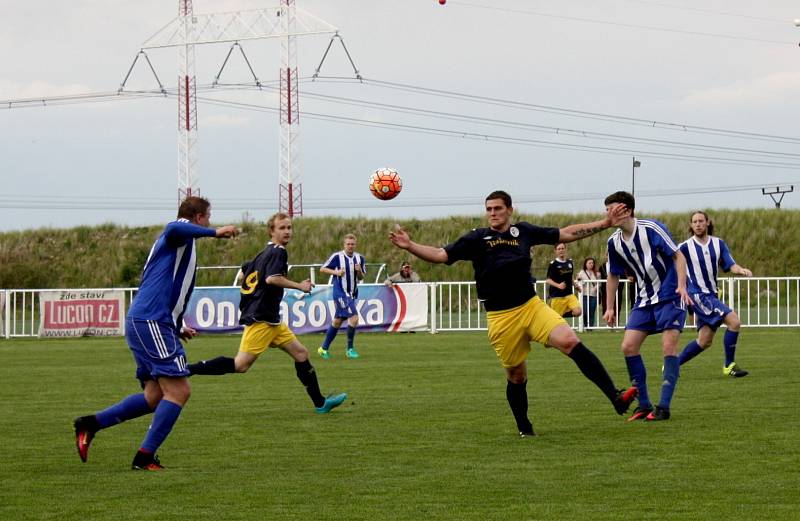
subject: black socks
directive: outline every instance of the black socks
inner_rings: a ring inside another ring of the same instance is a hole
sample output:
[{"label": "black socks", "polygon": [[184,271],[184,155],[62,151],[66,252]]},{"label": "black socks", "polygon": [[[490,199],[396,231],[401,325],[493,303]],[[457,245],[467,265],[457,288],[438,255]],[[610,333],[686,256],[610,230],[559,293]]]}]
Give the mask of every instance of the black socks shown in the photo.
[{"label": "black socks", "polygon": [[573,349],[568,356],[574,361],[585,377],[594,383],[608,398],[612,403],[616,400],[617,391],[611,378],[602,363],[591,350],[579,342]]},{"label": "black socks", "polygon": [[191,364],[187,367],[191,374],[192,375],[221,375],[231,373],[235,373],[235,360],[232,358],[220,356],[211,360],[204,360],[197,363]]},{"label": "black socks", "polygon": [[312,365],[309,360],[302,362],[295,362],[295,367],[297,376],[306,389],[306,391],[316,407],[321,407],[326,402],[320,390],[316,373]]},{"label": "black socks", "polygon": [[515,384],[507,380],[506,397],[520,433],[533,433],[533,427],[527,416],[528,406],[528,400],[526,387],[527,381],[520,384]]}]

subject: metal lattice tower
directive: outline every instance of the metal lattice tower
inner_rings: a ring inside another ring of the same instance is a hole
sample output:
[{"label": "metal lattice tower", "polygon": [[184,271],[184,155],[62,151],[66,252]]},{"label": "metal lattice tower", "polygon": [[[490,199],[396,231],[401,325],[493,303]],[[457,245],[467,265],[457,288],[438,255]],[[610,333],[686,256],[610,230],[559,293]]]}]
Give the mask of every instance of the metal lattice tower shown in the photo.
[{"label": "metal lattice tower", "polygon": [[281,38],[280,113],[281,135],[279,171],[279,209],[291,215],[302,215],[302,191],[299,179],[297,148],[299,103],[296,40],[298,36],[330,34],[338,38],[337,28],[315,16],[296,7],[296,0],[281,0],[280,7],[223,13],[194,14],[191,0],[178,0],[178,16],[159,30],[143,44],[121,86],[122,91],[140,55],[145,60],[158,81],[162,92],[166,94],[144,50],[177,47],[179,60],[178,113],[179,150],[180,158],[178,182],[180,198],[199,193],[196,173],[198,128],[197,121],[195,66],[195,45],[215,43],[232,43],[238,46],[241,41],[272,38]]},{"label": "metal lattice tower", "polygon": [[195,66],[194,33],[195,20],[193,11],[192,0],[178,0],[178,17],[183,45],[178,45],[178,66],[179,70],[178,85],[178,139],[179,157],[178,190],[179,202],[186,197],[199,194],[196,184],[195,176],[197,157],[196,149],[198,132],[197,125],[196,88]]},{"label": "metal lattice tower", "polygon": [[279,197],[279,210],[293,217],[302,215],[302,185],[299,181],[300,176],[298,151],[299,99],[296,40],[296,6],[294,0],[281,0],[280,18],[281,22],[281,33],[286,36],[281,38],[280,101],[280,128]]}]

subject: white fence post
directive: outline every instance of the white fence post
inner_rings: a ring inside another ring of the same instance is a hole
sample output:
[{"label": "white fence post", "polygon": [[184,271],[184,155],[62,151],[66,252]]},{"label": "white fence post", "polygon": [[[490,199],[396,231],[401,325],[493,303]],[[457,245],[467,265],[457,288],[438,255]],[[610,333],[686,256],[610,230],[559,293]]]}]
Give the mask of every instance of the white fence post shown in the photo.
[{"label": "white fence post", "polygon": [[5,289],[7,290],[3,290],[4,296],[3,317],[4,327],[3,332],[6,339],[10,339],[10,290]]},{"label": "white fence post", "polygon": [[438,300],[437,295],[437,283],[429,283],[428,286],[430,293],[430,326],[431,334],[437,334],[437,312],[438,314],[437,305]]}]

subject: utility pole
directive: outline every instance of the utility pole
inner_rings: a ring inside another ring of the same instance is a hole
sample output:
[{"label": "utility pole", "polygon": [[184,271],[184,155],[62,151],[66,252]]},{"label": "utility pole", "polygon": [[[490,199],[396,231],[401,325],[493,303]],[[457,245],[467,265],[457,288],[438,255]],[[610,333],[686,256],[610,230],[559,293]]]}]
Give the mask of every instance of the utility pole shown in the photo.
[{"label": "utility pole", "polygon": [[762,188],[762,195],[769,195],[773,201],[776,209],[780,209],[782,200],[785,194],[788,193],[793,192],[793,185],[790,185],[788,188],[784,187],[766,188]]}]

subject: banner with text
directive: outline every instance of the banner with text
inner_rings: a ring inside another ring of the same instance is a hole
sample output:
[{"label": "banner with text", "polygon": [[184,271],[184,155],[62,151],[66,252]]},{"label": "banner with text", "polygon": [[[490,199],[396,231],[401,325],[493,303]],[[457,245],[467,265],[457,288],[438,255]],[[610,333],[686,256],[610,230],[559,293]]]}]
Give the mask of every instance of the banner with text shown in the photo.
[{"label": "banner with text", "polygon": [[45,291],[40,294],[40,316],[39,337],[118,336],[124,335],[124,292],[113,290],[83,290],[81,291]]},{"label": "banner with text", "polygon": [[[428,296],[426,284],[398,284],[390,287],[379,285],[360,285],[357,306],[359,317],[359,331],[417,331],[426,329],[428,320]],[[240,288],[195,288],[184,315],[184,323],[198,331],[215,332],[233,332],[242,330],[242,326],[238,325]],[[286,290],[280,306],[282,319],[295,333],[300,334],[325,331],[333,318],[335,313],[331,286],[317,286],[309,295],[295,290]]]}]

